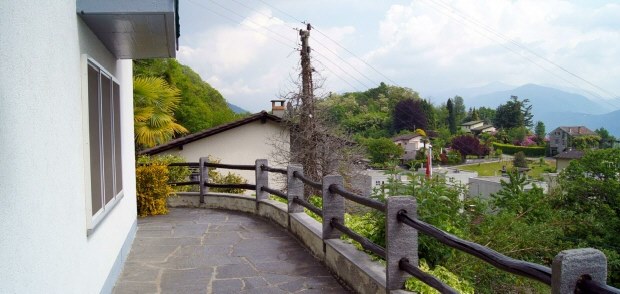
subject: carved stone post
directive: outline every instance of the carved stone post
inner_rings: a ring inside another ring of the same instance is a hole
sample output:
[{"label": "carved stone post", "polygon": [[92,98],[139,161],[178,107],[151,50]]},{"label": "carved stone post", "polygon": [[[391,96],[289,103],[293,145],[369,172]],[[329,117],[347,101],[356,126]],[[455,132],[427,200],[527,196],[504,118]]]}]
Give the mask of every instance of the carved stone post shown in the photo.
[{"label": "carved stone post", "polygon": [[303,206],[298,204],[294,203],[294,198],[297,197],[300,199],[303,199],[304,191],[304,183],[299,179],[293,176],[293,173],[296,172],[303,175],[303,166],[298,164],[290,164],[287,169],[287,189],[288,209],[288,213],[294,213],[303,212]]},{"label": "carved stone post", "polygon": [[209,168],[205,165],[208,161],[208,157],[201,157],[199,160],[199,173],[200,177],[199,179],[200,185],[199,183],[200,199],[200,204],[204,204],[205,202],[204,198],[205,196],[209,191],[209,187],[205,186],[206,183],[208,183],[208,170]]},{"label": "carved stone post", "polygon": [[575,293],[577,281],[584,275],[588,275],[592,280],[602,283],[606,283],[607,271],[607,261],[606,257],[601,251],[591,248],[585,248],[581,249],[574,249],[561,251],[554,259],[552,265],[552,294]]},{"label": "carved stone post", "polygon": [[268,160],[264,159],[257,159],[255,162],[256,185],[256,197],[257,205],[260,200],[268,199],[270,193],[262,191],[262,187],[268,187],[268,172],[262,170],[261,166],[268,166]]},{"label": "carved stone post", "polygon": [[393,196],[387,198],[386,213],[386,286],[388,290],[395,290],[402,289],[406,280],[411,275],[399,269],[399,261],[403,258],[407,258],[412,265],[418,266],[418,232],[413,228],[398,221],[397,216],[400,210],[404,210],[412,218],[417,217],[417,206],[415,198],[407,196]]},{"label": "carved stone post", "polygon": [[344,198],[337,194],[329,191],[329,187],[334,184],[343,186],[343,178],[339,175],[329,175],[324,177],[323,176],[322,187],[322,193],[323,199],[322,210],[323,214],[322,217],[323,220],[322,225],[323,226],[322,235],[323,240],[330,239],[339,239],[342,233],[332,228],[330,224],[331,219],[335,219],[344,225]]}]

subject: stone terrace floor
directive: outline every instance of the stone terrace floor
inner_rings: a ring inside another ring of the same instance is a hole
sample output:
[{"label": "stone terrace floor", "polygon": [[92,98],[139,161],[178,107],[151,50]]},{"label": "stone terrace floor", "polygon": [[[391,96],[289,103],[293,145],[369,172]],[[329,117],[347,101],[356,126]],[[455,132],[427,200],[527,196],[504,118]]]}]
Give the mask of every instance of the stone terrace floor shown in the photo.
[{"label": "stone terrace floor", "polygon": [[143,218],[138,219],[138,230],[123,271],[113,291],[117,294],[132,293],[327,293],[349,293],[336,280],[321,263],[317,260],[287,231],[263,219],[247,214],[229,211],[208,209],[190,209],[172,208],[168,215]]}]

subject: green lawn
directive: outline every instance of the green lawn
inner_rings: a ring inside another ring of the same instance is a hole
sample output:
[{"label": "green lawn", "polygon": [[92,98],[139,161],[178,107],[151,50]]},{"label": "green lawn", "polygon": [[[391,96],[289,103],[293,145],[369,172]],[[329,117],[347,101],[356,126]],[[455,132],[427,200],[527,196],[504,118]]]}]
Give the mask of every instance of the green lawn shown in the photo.
[{"label": "green lawn", "polygon": [[[508,160],[504,160],[504,161],[485,163],[474,164],[470,165],[458,166],[458,169],[465,170],[474,171],[478,172],[478,176],[490,176],[501,175],[502,166],[506,166],[506,169],[510,170],[513,166],[512,161]],[[531,177],[537,179],[541,178],[541,173],[548,172],[544,170],[549,168],[554,169],[555,165],[552,161],[547,161],[541,166],[538,161],[532,161],[528,160],[530,170],[527,174]]]}]

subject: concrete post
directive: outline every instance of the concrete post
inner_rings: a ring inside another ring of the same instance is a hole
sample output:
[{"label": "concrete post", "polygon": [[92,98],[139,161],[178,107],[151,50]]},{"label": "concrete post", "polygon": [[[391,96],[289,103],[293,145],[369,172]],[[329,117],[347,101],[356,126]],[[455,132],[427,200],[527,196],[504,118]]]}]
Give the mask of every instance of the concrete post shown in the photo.
[{"label": "concrete post", "polygon": [[200,184],[199,183],[200,199],[200,203],[203,204],[205,203],[204,197],[209,191],[209,187],[206,187],[205,184],[208,183],[208,167],[205,165],[208,161],[208,157],[201,157],[199,160],[199,168],[200,176],[199,180]]},{"label": "concrete post", "polygon": [[256,197],[257,205],[260,200],[268,199],[269,193],[261,190],[262,187],[268,187],[268,172],[262,170],[261,166],[268,166],[268,160],[264,159],[257,159],[255,162],[256,187]]},{"label": "concrete post", "polygon": [[577,281],[584,275],[590,276],[592,280],[602,283],[606,283],[607,271],[607,260],[605,256],[601,251],[591,248],[583,248],[581,249],[574,249],[561,251],[554,259],[552,265],[552,294],[574,293],[576,288]]},{"label": "concrete post", "polygon": [[418,266],[418,232],[413,228],[398,221],[397,216],[398,212],[402,210],[406,211],[411,218],[417,217],[417,206],[415,198],[407,196],[393,196],[386,199],[387,202],[385,216],[386,214],[386,284],[387,290],[394,290],[403,289],[405,281],[411,275],[399,269],[399,261],[403,258],[407,258],[412,265]]},{"label": "concrete post", "polygon": [[303,175],[303,166],[298,164],[290,164],[287,169],[287,189],[288,209],[288,213],[296,213],[304,211],[303,206],[295,203],[293,199],[296,197],[303,200],[304,190],[304,183],[299,179],[294,177],[292,173],[297,172]]},{"label": "concrete post", "polygon": [[324,177],[323,176],[322,187],[322,195],[323,199],[322,210],[323,213],[322,218],[323,219],[322,226],[323,224],[322,236],[323,240],[330,239],[339,239],[342,233],[332,228],[329,222],[334,218],[343,224],[344,224],[344,198],[338,194],[332,193],[329,190],[330,185],[335,184],[343,186],[343,178],[339,175],[329,175]]}]

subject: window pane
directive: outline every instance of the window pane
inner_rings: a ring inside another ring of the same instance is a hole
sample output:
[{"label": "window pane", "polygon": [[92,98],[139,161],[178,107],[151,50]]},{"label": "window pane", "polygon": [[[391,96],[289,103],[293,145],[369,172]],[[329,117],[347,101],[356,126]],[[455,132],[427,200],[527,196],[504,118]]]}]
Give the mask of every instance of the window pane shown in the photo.
[{"label": "window pane", "polygon": [[122,169],[121,136],[120,107],[120,94],[119,85],[113,81],[113,92],[114,114],[114,143],[115,181],[115,189],[114,191],[116,195],[122,191]]},{"label": "window pane", "polygon": [[101,88],[102,110],[102,124],[103,168],[104,191],[105,201],[106,205],[114,196],[113,181],[114,177],[113,172],[113,140],[112,136],[113,134],[112,115],[113,103],[111,87],[111,79],[103,74],[101,74]]},{"label": "window pane", "polygon": [[91,184],[92,213],[93,215],[102,208],[102,193],[101,154],[100,123],[100,110],[99,87],[99,71],[90,65],[88,67],[88,94],[89,128],[90,154]]}]

